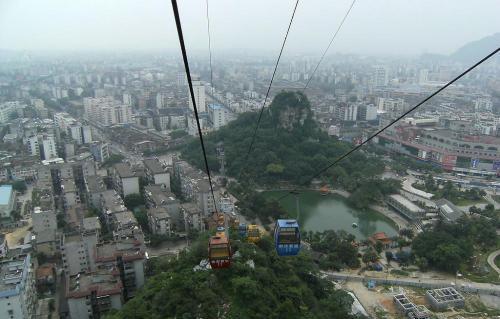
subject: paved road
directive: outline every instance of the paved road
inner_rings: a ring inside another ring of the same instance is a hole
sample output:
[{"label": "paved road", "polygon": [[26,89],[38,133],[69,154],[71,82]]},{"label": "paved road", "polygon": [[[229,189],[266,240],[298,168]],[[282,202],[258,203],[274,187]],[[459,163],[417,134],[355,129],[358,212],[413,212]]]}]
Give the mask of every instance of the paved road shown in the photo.
[{"label": "paved road", "polygon": [[468,292],[492,294],[500,296],[500,285],[485,283],[479,283],[462,280],[454,280],[423,278],[400,278],[389,275],[381,278],[347,273],[321,271],[322,274],[327,277],[338,280],[348,280],[361,281],[365,282],[372,279],[378,283],[401,286],[413,286],[430,289],[447,287],[455,285],[457,289]]},{"label": "paved road", "polygon": [[488,256],[487,260],[488,264],[499,274],[500,277],[500,268],[495,264],[495,260],[500,254],[500,249],[493,252]]},{"label": "paved road", "polygon": [[492,196],[488,191],[485,197],[484,195],[485,200],[486,200],[490,203],[494,205],[495,209],[500,209],[500,203],[496,202],[492,197]]}]

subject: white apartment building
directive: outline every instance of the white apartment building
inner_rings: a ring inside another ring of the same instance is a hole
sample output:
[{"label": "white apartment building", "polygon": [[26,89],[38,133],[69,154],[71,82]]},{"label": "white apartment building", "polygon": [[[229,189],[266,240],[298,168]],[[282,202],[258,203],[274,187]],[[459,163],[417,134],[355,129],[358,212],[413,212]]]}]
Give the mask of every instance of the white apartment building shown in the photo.
[{"label": "white apartment building", "polygon": [[[197,77],[193,77],[193,82],[192,80],[195,100],[198,112],[206,112],[206,104],[205,87],[202,83]],[[189,102],[189,109],[194,110],[190,93],[188,90]]]},{"label": "white apartment building", "polygon": [[487,98],[477,98],[474,102],[475,111],[478,112],[491,112],[493,107],[493,103],[492,103],[491,99]]},{"label": "white apartment building", "polygon": [[124,93],[122,99],[124,104],[128,105],[132,105],[132,98],[131,94],[127,93]]},{"label": "white apartment building", "polygon": [[24,106],[18,101],[10,101],[12,102],[8,102],[0,103],[0,124],[6,123],[10,120],[10,116],[15,113],[16,113],[18,109],[22,108]]},{"label": "white apartment building", "polygon": [[130,105],[116,101],[113,97],[105,96],[107,97],[93,98],[84,98],[84,104],[85,116],[88,120],[96,122],[106,126],[118,124],[133,123],[132,114],[132,109]]},{"label": "white apartment building", "polygon": [[155,208],[150,208],[147,213],[150,231],[154,234],[171,236],[171,230],[172,224],[170,215],[165,207],[157,207]]},{"label": "white apartment building", "polygon": [[129,165],[125,163],[119,163],[114,166],[114,174],[113,178],[115,190],[122,196],[124,197],[130,194],[139,194],[139,183],[138,178],[135,174],[131,169]]},{"label": "white apartment building", "polygon": [[37,134],[39,135],[32,136],[24,139],[24,143],[27,147],[31,155],[36,156],[40,156],[40,159],[44,160],[48,160],[53,159],[58,157],[55,139],[53,135],[49,134]]},{"label": "white apartment building", "polygon": [[36,310],[37,300],[34,272],[31,265],[31,257],[28,255],[19,259],[4,261],[0,262],[0,319],[34,319]]},{"label": "white apartment building", "polygon": [[101,271],[87,274],[80,274],[66,277],[66,285],[67,289],[66,296],[68,303],[70,318],[81,319],[102,318],[106,312],[112,309],[121,309],[124,303],[123,292],[123,286],[119,276],[110,271],[102,270]]},{"label": "white apartment building", "polygon": [[358,107],[356,104],[350,104],[348,105],[339,105],[335,107],[335,110],[334,117],[339,120],[346,121],[356,121],[357,119]]},{"label": "white apartment building", "polygon": [[145,169],[146,177],[151,184],[165,184],[166,189],[170,190],[170,174],[162,165],[159,160],[155,159],[146,159],[143,161]]},{"label": "white apartment building", "polygon": [[228,111],[224,106],[215,104],[210,104],[208,107],[208,113],[210,122],[213,128],[216,130],[225,125],[228,123]]},{"label": "white apartment building", "polygon": [[381,111],[388,113],[392,115],[395,115],[403,113],[406,109],[407,105],[404,99],[398,98],[399,99],[383,98],[378,98],[378,110]]},{"label": "white apartment building", "polygon": [[198,192],[197,196],[198,208],[200,209],[204,216],[208,216],[210,214],[215,211],[214,202],[211,191],[210,190],[210,185],[208,181],[203,180],[198,183]]},{"label": "white apartment building", "polygon": [[54,122],[56,126],[57,127],[61,129],[61,131],[65,132],[67,131],[69,126],[74,124],[77,123],[77,120],[67,113],[65,112],[59,112],[54,114]]},{"label": "white apartment building", "polygon": [[68,127],[68,131],[72,139],[76,141],[79,145],[83,144],[87,144],[92,142],[92,135],[90,126],[82,125],[80,123],[77,123],[73,124]]},{"label": "white apartment building", "polygon": [[109,147],[107,143],[102,142],[98,141],[99,142],[93,142],[90,146],[90,152],[91,152],[93,156],[95,161],[99,162],[103,162],[107,160],[110,156],[109,151]]},{"label": "white apartment building", "polygon": [[389,81],[388,70],[385,66],[375,66],[373,70],[373,85],[376,87],[387,86]]},{"label": "white apartment building", "polygon": [[374,104],[370,104],[366,106],[366,120],[368,121],[372,121],[377,119],[377,106],[373,105]]}]

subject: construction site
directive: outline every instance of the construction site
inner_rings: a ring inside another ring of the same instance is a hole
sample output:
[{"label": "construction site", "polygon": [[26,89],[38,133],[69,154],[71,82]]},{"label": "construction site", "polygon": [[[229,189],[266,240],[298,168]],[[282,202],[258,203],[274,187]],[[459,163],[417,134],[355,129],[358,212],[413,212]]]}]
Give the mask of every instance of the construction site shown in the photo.
[{"label": "construction site", "polygon": [[474,293],[458,291],[455,287],[448,287],[429,289],[414,286],[410,287],[395,286],[384,284],[378,285],[371,281],[366,282],[358,281],[340,281],[340,286],[354,294],[370,317],[380,319],[400,319],[404,318],[415,319],[482,318],[500,318],[500,310],[495,308],[500,302],[500,296],[490,295],[481,295]]}]

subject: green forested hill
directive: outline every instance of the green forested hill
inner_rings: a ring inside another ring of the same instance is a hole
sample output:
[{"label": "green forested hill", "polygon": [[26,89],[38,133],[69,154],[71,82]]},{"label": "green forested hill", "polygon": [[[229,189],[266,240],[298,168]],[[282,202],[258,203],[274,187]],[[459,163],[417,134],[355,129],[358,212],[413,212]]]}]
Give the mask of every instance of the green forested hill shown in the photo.
[{"label": "green forested hill", "polygon": [[[313,174],[350,149],[351,145],[328,136],[325,132],[321,131],[312,117],[309,101],[304,94],[297,92],[282,92],[275,97],[270,107],[264,111],[253,149],[246,163],[245,159],[258,117],[258,112],[241,114],[235,121],[215,132],[208,134],[205,138],[210,168],[214,170],[219,170],[216,156],[216,144],[223,141],[228,174],[237,177],[242,172],[258,184],[263,185],[271,185],[281,181],[285,181],[300,185],[309,180]],[[380,160],[373,158],[368,159],[361,152],[356,152],[323,178],[353,189],[357,188],[358,184],[362,179],[370,178],[383,171],[384,165]],[[182,156],[199,167],[204,169],[199,141],[194,141],[184,148]]]},{"label": "green forested hill", "polygon": [[152,267],[156,275],[148,280],[146,285],[137,296],[128,302],[121,311],[109,314],[108,319],[157,318],[181,318],[185,319],[198,318],[232,318],[236,319],[257,318],[267,319],[280,318],[286,319],[305,318],[331,319],[356,318],[350,314],[352,298],[342,290],[335,290],[331,283],[317,276],[315,266],[307,252],[303,252],[296,257],[277,257],[270,237],[266,237],[257,245],[242,243],[233,240],[233,247],[238,251],[231,268],[222,270],[193,271],[193,267],[207,256],[206,236],[192,246],[190,252],[181,254],[180,259],[171,261],[157,260]]}]

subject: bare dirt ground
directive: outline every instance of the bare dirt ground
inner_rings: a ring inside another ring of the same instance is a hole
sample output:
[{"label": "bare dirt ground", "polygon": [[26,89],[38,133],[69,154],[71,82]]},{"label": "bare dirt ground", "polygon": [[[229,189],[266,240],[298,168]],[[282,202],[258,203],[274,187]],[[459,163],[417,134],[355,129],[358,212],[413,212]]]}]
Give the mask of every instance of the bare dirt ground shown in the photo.
[{"label": "bare dirt ground", "polygon": [[374,290],[370,290],[365,287],[362,282],[356,282],[352,281],[350,282],[346,282],[343,286],[354,293],[367,312],[372,316],[375,317],[375,309],[382,307],[391,315],[396,315],[397,312],[392,301],[391,294],[386,293],[382,292],[383,287],[378,287]]},{"label": "bare dirt ground", "polygon": [[28,232],[28,230],[32,225],[31,219],[32,218],[28,219],[28,224],[22,227],[16,229],[6,234],[6,238],[8,245],[8,247],[14,247],[19,245],[23,242],[22,241]]}]

